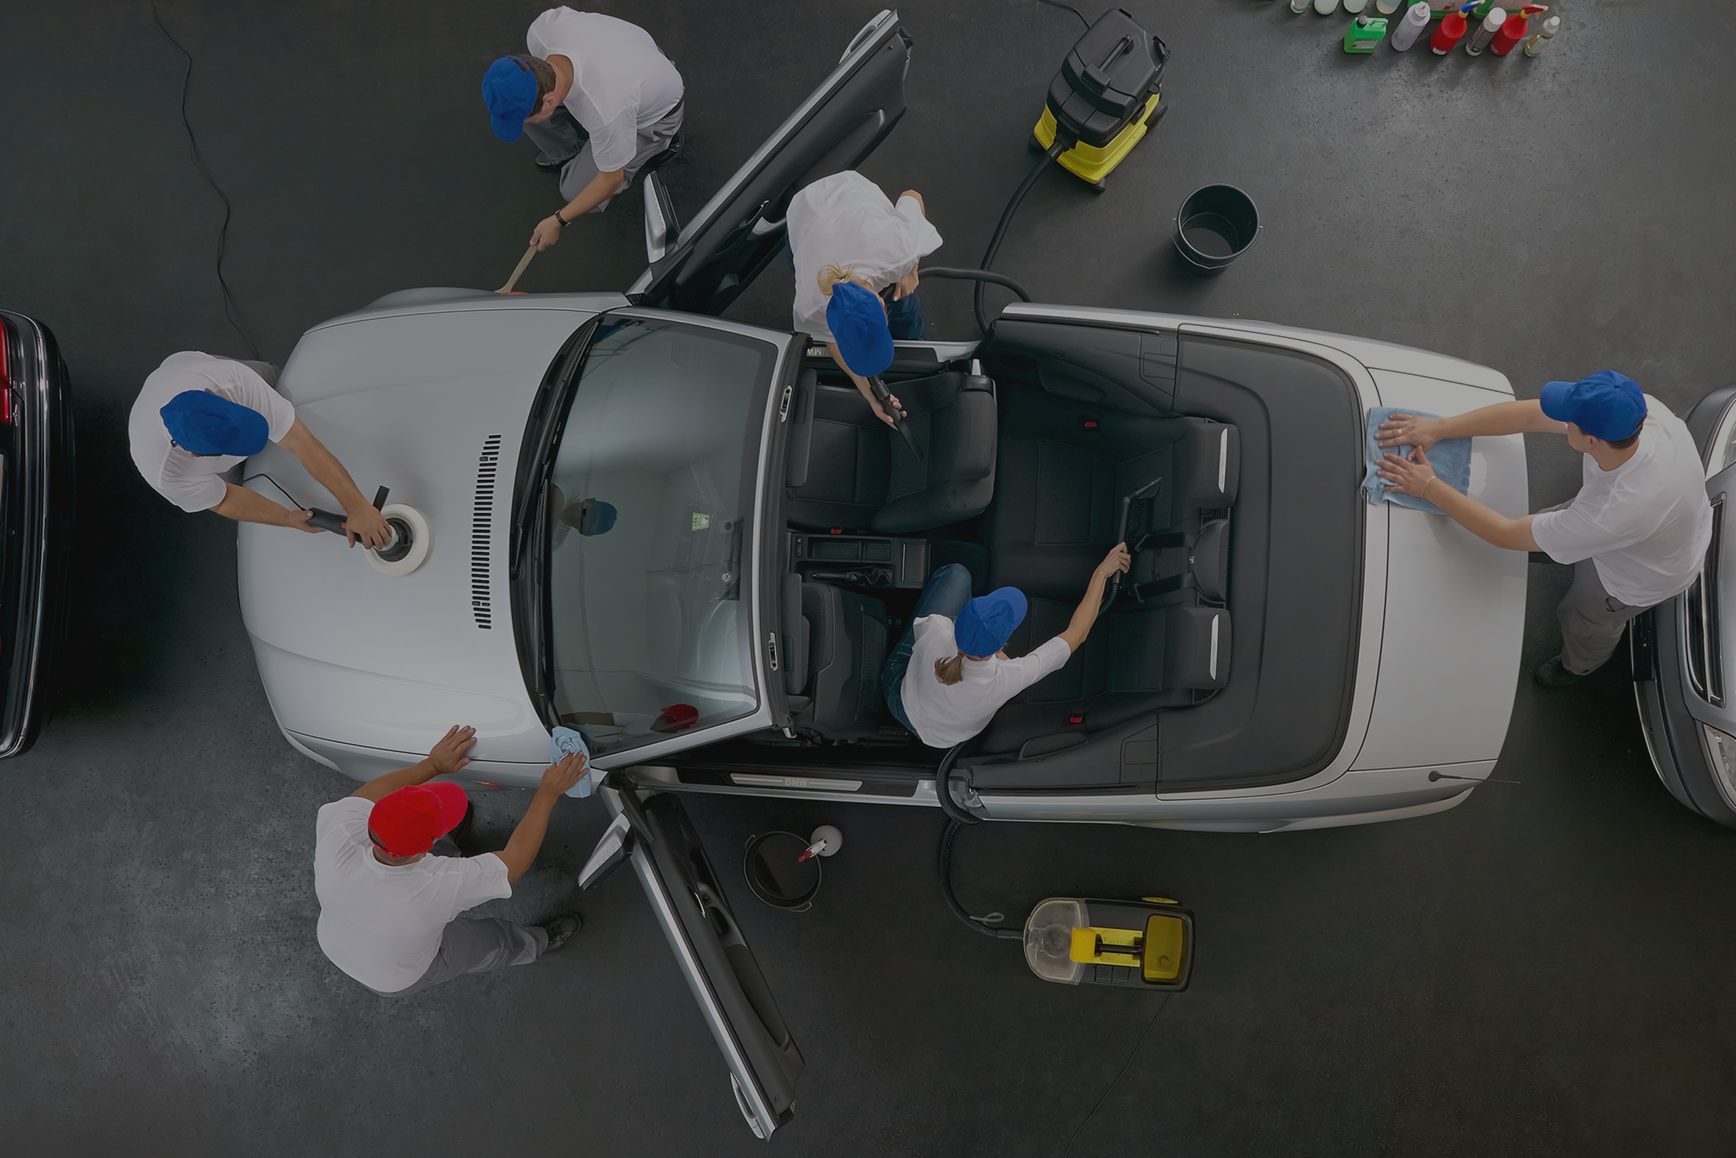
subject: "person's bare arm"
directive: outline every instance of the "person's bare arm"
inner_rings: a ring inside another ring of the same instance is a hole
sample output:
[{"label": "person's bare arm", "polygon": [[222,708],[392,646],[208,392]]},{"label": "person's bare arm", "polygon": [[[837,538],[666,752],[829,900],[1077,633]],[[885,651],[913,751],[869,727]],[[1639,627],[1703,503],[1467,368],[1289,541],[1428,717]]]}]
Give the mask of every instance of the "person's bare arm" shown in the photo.
[{"label": "person's bare arm", "polygon": [[566,226],[571,226],[581,217],[619,191],[624,170],[600,172],[565,206],[557,212],[562,221],[557,221],[553,215],[540,221],[533,231],[529,244],[536,246],[539,252],[555,244]]},{"label": "person's bare arm", "polygon": [[236,521],[291,527],[316,534],[321,533],[320,529],[307,524],[311,511],[289,509],[249,489],[226,481],[225,498],[209,510]]},{"label": "person's bare arm", "polygon": [[352,546],[359,539],[367,548],[383,547],[391,539],[391,531],[383,516],[364,497],[343,466],[298,417],[278,444],[295,456],[303,466],[344,508],[347,538]]},{"label": "person's bare arm", "polygon": [[1509,519],[1437,478],[1425,454],[1419,449],[1413,449],[1409,458],[1386,454],[1377,473],[1397,492],[1423,498],[1433,503],[1445,514],[1474,534],[1497,547],[1519,551],[1541,550],[1532,535],[1533,514]]},{"label": "person's bare arm", "polygon": [[[896,426],[895,421],[874,396],[867,379],[850,370],[835,342],[826,342],[827,348],[837,365],[848,375],[859,391],[868,402],[876,416],[889,426]],[[902,411],[902,405],[895,394],[891,398],[892,405]]]},{"label": "person's bare arm", "polygon": [[586,758],[578,752],[545,769],[538,788],[528,809],[509,839],[506,848],[493,854],[506,865],[509,883],[516,882],[531,866],[545,837],[547,825],[555,802],[581,779],[587,768]]},{"label": "person's bare arm", "polygon": [[1565,424],[1544,415],[1539,401],[1534,399],[1499,403],[1455,416],[1430,418],[1398,413],[1382,424],[1377,431],[1380,447],[1415,445],[1425,452],[1438,442],[1450,438],[1504,435],[1518,433],[1565,433]]},{"label": "person's bare arm", "polygon": [[469,762],[466,754],[474,742],[474,728],[467,726],[453,726],[432,748],[428,756],[410,767],[384,774],[364,784],[350,795],[376,802],[392,792],[404,787],[424,783],[438,775],[455,773]]},{"label": "person's bare arm", "polygon": [[1131,559],[1125,543],[1118,543],[1095,570],[1083,598],[1073,614],[1068,627],[1059,637],[1066,641],[1071,652],[1077,652],[1085,641],[1097,617],[1108,577],[1117,572],[1126,572],[1130,566]]}]

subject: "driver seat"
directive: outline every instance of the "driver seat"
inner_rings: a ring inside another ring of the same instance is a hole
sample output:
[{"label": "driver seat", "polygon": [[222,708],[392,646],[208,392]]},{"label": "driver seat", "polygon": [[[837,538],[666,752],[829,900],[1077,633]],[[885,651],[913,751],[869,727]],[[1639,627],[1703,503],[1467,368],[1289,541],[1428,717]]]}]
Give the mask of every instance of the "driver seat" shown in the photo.
[{"label": "driver seat", "polygon": [[806,698],[805,706],[796,700],[792,722],[832,740],[854,740],[879,732],[882,705],[880,678],[886,660],[888,633],[885,610],[880,601],[824,583],[806,582],[796,574],[785,575],[782,592],[784,631],[784,687],[789,696]]},{"label": "driver seat", "polygon": [[926,530],[972,518],[987,508],[994,495],[998,419],[993,381],[956,371],[894,384],[893,391],[907,411],[906,425],[922,455],[913,454],[901,435],[883,425],[856,388],[819,385],[814,388],[807,462],[789,474],[804,483],[786,488],[785,515],[790,523],[809,529],[866,529],[889,535]]}]

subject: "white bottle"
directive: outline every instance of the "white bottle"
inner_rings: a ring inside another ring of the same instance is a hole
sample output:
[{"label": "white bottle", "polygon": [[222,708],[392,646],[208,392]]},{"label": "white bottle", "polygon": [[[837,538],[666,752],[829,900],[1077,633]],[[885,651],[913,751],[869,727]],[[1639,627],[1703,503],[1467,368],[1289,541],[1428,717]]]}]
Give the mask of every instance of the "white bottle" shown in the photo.
[{"label": "white bottle", "polygon": [[1314,8],[1317,13],[1321,15],[1329,15],[1337,9],[1339,0],[1314,0]]},{"label": "white bottle", "polygon": [[1398,9],[1399,5],[1399,0],[1376,0],[1376,8],[1378,13],[1382,15],[1390,15]]},{"label": "white bottle", "polygon": [[1343,5],[1345,13],[1352,16],[1362,13],[1366,6],[1368,0],[1343,0]]},{"label": "white bottle", "polygon": [[1290,0],[1290,6],[1293,13],[1300,13],[1306,10],[1310,5],[1310,0]]},{"label": "white bottle", "polygon": [[1391,46],[1396,51],[1407,51],[1428,28],[1430,21],[1430,11],[1427,0],[1418,0],[1406,12],[1391,36]]},{"label": "white bottle", "polygon": [[1466,52],[1470,55],[1481,55],[1488,44],[1499,31],[1507,18],[1505,10],[1497,6],[1489,9],[1483,23],[1471,36],[1466,45]]},{"label": "white bottle", "polygon": [[1527,57],[1535,57],[1548,45],[1553,37],[1558,33],[1561,21],[1559,16],[1551,16],[1541,23],[1540,28],[1526,40],[1524,52]]}]

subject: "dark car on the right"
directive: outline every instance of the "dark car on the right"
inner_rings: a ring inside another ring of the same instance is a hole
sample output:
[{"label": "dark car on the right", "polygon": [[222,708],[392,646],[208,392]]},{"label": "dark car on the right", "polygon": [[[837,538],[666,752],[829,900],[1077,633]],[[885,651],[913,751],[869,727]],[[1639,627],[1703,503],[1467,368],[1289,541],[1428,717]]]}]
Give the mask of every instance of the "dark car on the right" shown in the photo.
[{"label": "dark car on the right", "polygon": [[1688,590],[1640,614],[1632,623],[1630,642],[1636,698],[1645,741],[1654,768],[1666,788],[1685,806],[1726,826],[1736,827],[1736,698],[1727,687],[1721,657],[1736,644],[1722,613],[1722,602],[1733,581],[1725,559],[1725,526],[1731,498],[1736,497],[1736,383],[1712,391],[1693,407],[1686,419],[1705,464],[1706,484],[1713,511],[1713,530],[1700,576]]}]

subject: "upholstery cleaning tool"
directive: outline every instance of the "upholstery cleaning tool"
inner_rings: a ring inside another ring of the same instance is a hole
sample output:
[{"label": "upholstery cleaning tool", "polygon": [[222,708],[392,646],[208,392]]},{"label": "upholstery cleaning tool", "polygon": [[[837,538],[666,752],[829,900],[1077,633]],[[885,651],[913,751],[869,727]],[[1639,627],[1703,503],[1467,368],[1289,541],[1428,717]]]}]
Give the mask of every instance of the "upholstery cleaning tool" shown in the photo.
[{"label": "upholstery cleaning tool", "polygon": [[[390,488],[381,485],[372,504],[380,511],[392,533],[392,538],[382,548],[365,550],[369,563],[383,574],[395,577],[406,575],[417,569],[426,559],[431,548],[432,538],[431,529],[424,516],[413,508],[400,504],[385,505]],[[344,525],[346,515],[306,507],[311,511],[309,525],[347,537]]]},{"label": "upholstery cleaning tool", "polygon": [[1465,35],[1468,30],[1469,24],[1466,14],[1475,7],[1475,3],[1466,3],[1458,10],[1446,14],[1430,41],[1432,52],[1437,55],[1445,55],[1453,49]]},{"label": "upholstery cleaning tool", "polygon": [[949,819],[940,839],[937,867],[944,899],[952,912],[972,930],[998,940],[1021,941],[1028,965],[1039,978],[1059,984],[1108,986],[1150,992],[1174,992],[1185,988],[1190,980],[1194,939],[1193,914],[1170,898],[1150,897],[1134,902],[1078,898],[1049,898],[1036,905],[1021,929],[1003,926],[1004,914],[971,915],[958,900],[952,886],[950,864],[952,843],[962,825],[980,823],[953,795],[950,773],[962,744],[948,751],[936,773],[936,795]]},{"label": "upholstery cleaning tool", "polygon": [[[1160,475],[1130,494],[1122,498],[1120,515],[1116,542],[1126,544],[1130,511],[1132,503],[1148,499],[1163,480]],[[1121,571],[1110,575],[1099,610],[1113,604],[1120,588],[1122,576]]]},{"label": "upholstery cleaning tool", "polygon": [[1388,24],[1385,18],[1358,15],[1347,30],[1343,42],[1344,52],[1351,54],[1372,54],[1385,37]]},{"label": "upholstery cleaning tool", "polygon": [[517,264],[507,282],[498,290],[497,294],[505,295],[513,292],[513,288],[528,266],[530,262],[537,252],[537,247],[533,243],[528,248]]},{"label": "upholstery cleaning tool", "polygon": [[1524,54],[1528,57],[1535,57],[1545,48],[1558,33],[1560,28],[1560,16],[1550,16],[1541,25],[1525,42]]},{"label": "upholstery cleaning tool", "polygon": [[1482,23],[1466,45],[1466,52],[1470,55],[1480,55],[1506,23],[1507,15],[1504,9],[1492,6],[1489,10]]},{"label": "upholstery cleaning tool", "polygon": [[879,376],[875,375],[868,379],[871,391],[885,412],[894,418],[894,427],[917,459],[922,462],[925,457],[917,445],[913,436],[908,429],[906,412],[893,404],[891,390]]},{"label": "upholstery cleaning tool", "polygon": [[1407,11],[1393,32],[1390,46],[1396,51],[1408,51],[1427,28],[1430,21],[1430,12],[1426,0],[1418,0]]}]

